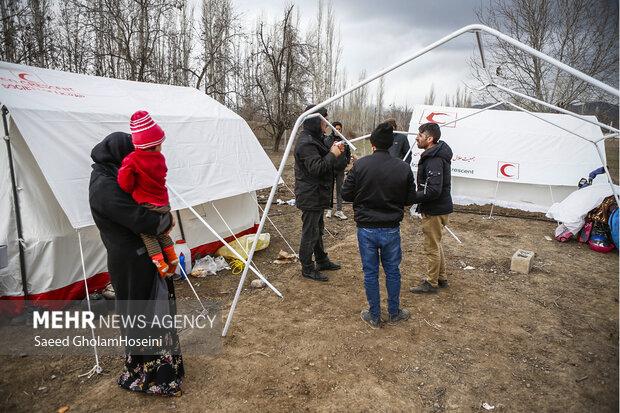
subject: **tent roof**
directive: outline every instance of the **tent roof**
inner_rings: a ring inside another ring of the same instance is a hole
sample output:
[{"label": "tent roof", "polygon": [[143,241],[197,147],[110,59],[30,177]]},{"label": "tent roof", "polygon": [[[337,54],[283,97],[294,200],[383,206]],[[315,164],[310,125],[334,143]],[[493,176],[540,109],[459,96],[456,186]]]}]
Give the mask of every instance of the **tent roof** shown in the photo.
[{"label": "tent roof", "polygon": [[[108,134],[117,131],[129,132],[129,119],[132,113],[141,109],[147,110],[166,132],[163,150],[168,166],[168,182],[191,206],[271,186],[277,172],[245,120],[223,105],[194,88],[136,82],[83,75],[0,62],[0,103],[8,108],[12,118],[36,160],[60,205],[75,229],[93,224],[88,201],[88,186],[92,161],[90,157],[91,149]],[[172,209],[183,209],[183,204],[171,194]]]}]

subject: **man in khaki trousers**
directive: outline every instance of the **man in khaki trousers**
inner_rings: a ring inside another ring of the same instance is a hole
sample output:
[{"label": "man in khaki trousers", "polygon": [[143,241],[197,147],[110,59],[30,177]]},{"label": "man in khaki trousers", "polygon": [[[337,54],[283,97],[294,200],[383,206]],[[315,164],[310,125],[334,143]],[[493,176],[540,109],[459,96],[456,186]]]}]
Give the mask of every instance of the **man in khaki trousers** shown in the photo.
[{"label": "man in khaki trousers", "polygon": [[425,123],[419,127],[419,131],[416,138],[416,143],[419,148],[424,150],[418,163],[416,201],[418,205],[417,211],[422,214],[422,229],[425,237],[424,246],[424,251],[427,262],[426,274],[419,285],[409,290],[414,293],[435,293],[440,288],[445,288],[449,285],[445,272],[445,261],[442,244],[443,227],[447,225],[449,214],[453,212],[453,205],[451,195],[451,168],[452,150],[446,143],[440,140],[441,134],[440,127],[434,123]]}]

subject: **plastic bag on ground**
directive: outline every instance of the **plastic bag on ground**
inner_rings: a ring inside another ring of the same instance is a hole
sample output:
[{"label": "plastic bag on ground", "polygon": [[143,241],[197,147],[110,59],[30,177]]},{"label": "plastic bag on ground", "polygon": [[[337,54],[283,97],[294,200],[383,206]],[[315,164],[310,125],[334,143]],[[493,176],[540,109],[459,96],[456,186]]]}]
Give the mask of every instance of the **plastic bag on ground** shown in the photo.
[{"label": "plastic bag on ground", "polygon": [[[245,259],[247,259],[247,253],[250,250],[255,238],[255,234],[250,234],[239,238],[229,243],[229,244],[239,255]],[[256,250],[257,251],[267,248],[270,242],[270,233],[264,233],[260,235]],[[225,245],[217,250],[216,254],[229,259],[238,259],[238,257]]]},{"label": "plastic bag on ground", "polygon": [[217,268],[218,266],[212,256],[208,255],[198,260],[197,259],[190,274],[195,277],[201,278],[205,277],[209,275],[215,275],[217,272]]}]

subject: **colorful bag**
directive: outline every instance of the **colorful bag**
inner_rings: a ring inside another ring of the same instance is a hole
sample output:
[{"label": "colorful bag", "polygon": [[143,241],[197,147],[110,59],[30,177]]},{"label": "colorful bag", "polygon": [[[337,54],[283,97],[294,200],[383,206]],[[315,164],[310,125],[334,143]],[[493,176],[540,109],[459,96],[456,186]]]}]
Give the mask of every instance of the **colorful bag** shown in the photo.
[{"label": "colorful bag", "polygon": [[610,240],[609,233],[609,229],[608,225],[603,223],[595,222],[592,229],[588,242],[590,249],[597,252],[606,253],[610,252],[614,247],[613,243]]}]

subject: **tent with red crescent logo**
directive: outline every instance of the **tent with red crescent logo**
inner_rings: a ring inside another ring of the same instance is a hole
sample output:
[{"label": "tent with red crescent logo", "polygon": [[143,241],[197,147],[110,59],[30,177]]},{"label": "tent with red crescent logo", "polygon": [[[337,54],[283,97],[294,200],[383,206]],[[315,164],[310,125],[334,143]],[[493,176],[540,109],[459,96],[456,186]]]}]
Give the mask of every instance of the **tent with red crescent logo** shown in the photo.
[{"label": "tent with red crescent logo", "polygon": [[[88,199],[88,185],[92,162],[90,150],[107,135],[116,131],[129,132],[129,117],[138,109],[148,110],[166,132],[167,138],[163,148],[169,168],[167,182],[226,239],[232,238],[230,231],[238,235],[256,231],[258,211],[253,191],[271,186],[277,172],[248,125],[241,117],[205,94],[193,88],[135,82],[69,73],[0,62],[0,102],[5,109],[10,145],[0,145],[0,245],[8,245],[8,267],[0,269],[0,299],[23,299],[26,289],[30,300],[78,299],[84,297],[84,290],[77,229],[81,235],[90,290],[107,284],[106,254],[91,215]],[[181,201],[170,194],[172,208],[179,211],[185,237],[194,251],[215,251],[221,245],[184,206]],[[13,168],[18,204],[13,195],[11,169]],[[181,238],[178,224],[172,235],[174,240]],[[214,206],[221,212],[226,224],[216,213]],[[18,232],[17,207],[21,218]],[[26,279],[27,288],[23,289],[22,278]]]},{"label": "tent with red crescent logo", "polygon": [[[495,110],[479,111],[481,109],[420,105],[415,107],[411,118],[409,139],[412,149],[412,167],[416,167],[421,151],[415,144],[415,134],[421,124],[431,121],[441,126],[441,139],[450,145],[454,153],[452,161],[452,194],[456,204],[494,204],[499,206],[537,212],[546,212],[551,205],[562,200],[576,190],[579,179],[602,165],[594,143],[603,137],[600,127],[571,116],[562,114],[538,113],[531,114],[518,111]],[[605,176],[601,175],[598,179],[605,184]],[[595,116],[587,116],[589,120],[597,121]],[[580,135],[585,139],[578,138],[573,133]],[[604,149],[602,140],[599,144]]]}]

